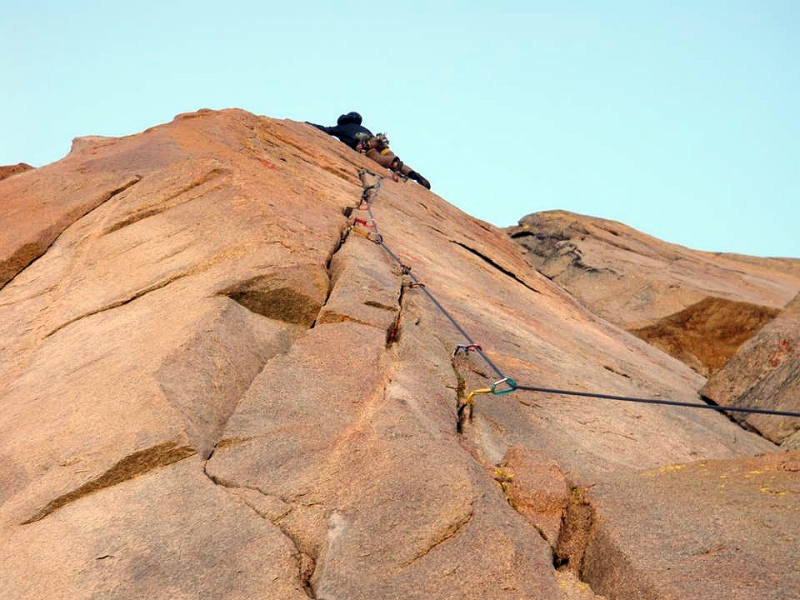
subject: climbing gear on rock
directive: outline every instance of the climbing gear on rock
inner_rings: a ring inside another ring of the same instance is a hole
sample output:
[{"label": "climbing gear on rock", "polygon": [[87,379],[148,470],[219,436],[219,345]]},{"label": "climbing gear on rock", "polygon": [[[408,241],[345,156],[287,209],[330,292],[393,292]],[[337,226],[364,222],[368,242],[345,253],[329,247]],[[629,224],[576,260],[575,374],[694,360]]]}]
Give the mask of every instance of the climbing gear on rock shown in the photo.
[{"label": "climbing gear on rock", "polygon": [[393,172],[393,180],[401,179],[405,181],[412,179],[427,189],[431,189],[430,182],[417,172],[409,168],[398,156],[394,154],[390,147],[388,138],[385,133],[378,133],[377,135],[370,137],[363,133],[356,134],[357,142],[356,149],[382,166]]},{"label": "climbing gear on rock", "polygon": [[468,355],[470,351],[482,350],[482,347],[478,344],[458,344],[455,349],[453,353],[454,357],[458,355],[459,351],[463,351],[464,355]]},{"label": "climbing gear on rock", "polygon": [[374,224],[371,223],[364,219],[360,218],[354,218],[354,224],[357,225],[361,225],[368,228],[374,228]]},{"label": "climbing gear on rock", "polygon": [[465,419],[464,415],[467,407],[469,407],[469,413],[468,418],[472,421],[474,406],[474,396],[482,394],[491,394],[492,392],[491,388],[486,388],[475,390],[469,393],[464,402],[459,404],[457,408],[457,433],[463,433],[463,426]]},{"label": "climbing gear on rock", "polygon": [[[457,347],[454,355],[462,348],[467,356],[470,351],[477,353],[484,361],[500,378],[489,387],[476,390],[469,393],[463,403],[459,401],[457,408],[457,430],[461,434],[467,407],[469,407],[469,419],[473,416],[476,395],[505,395],[518,391],[526,391],[551,394],[671,406],[686,408],[706,409],[721,412],[739,412],[794,417],[800,418],[800,412],[780,411],[764,409],[692,403],[668,400],[652,399],[548,388],[518,384],[517,381],[505,375],[446,309],[417,277],[412,271],[411,267],[402,261],[385,243],[375,221],[371,206],[380,187],[380,180],[370,184],[365,183],[370,176],[377,176],[364,168],[358,173],[364,189],[362,193],[362,206],[364,196],[369,191],[371,199],[365,209],[374,230],[374,240],[400,267],[403,274],[412,280],[408,287],[420,289],[463,337],[468,342]],[[369,232],[359,234],[369,237]]]},{"label": "climbing gear on rock", "polygon": [[365,155],[393,173],[392,177],[394,181],[412,179],[427,189],[431,188],[430,182],[405,164],[392,152],[387,134],[382,132],[375,135],[368,129],[362,126],[362,118],[359,113],[353,111],[339,116],[336,127],[328,127],[312,123],[308,124],[335,137],[351,148]]}]

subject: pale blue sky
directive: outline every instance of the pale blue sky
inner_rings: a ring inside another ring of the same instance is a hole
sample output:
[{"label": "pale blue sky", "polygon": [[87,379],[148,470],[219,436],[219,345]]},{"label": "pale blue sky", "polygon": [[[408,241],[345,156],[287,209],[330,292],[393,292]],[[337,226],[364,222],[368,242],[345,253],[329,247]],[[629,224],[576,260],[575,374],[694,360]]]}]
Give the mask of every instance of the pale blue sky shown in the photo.
[{"label": "pale blue sky", "polygon": [[332,124],[340,113],[357,109],[373,131],[387,131],[398,155],[432,181],[434,191],[472,215],[505,227],[531,212],[556,208],[617,220],[665,240],[698,249],[800,258],[800,1],[764,1],[444,2],[362,2],[176,1],[0,0],[0,165],[23,161],[38,166],[63,158],[76,135],[130,135],[195,109],[237,107],[273,117]]}]

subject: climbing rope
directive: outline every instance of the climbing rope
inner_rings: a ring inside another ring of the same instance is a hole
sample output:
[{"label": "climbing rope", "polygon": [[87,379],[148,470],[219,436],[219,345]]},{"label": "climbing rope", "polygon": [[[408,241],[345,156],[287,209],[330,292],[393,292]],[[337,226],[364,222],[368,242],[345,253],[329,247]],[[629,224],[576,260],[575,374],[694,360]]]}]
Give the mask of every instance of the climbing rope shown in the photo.
[{"label": "climbing rope", "polygon": [[[800,418],[800,412],[710,404],[700,404],[682,401],[624,396],[573,390],[566,390],[519,384],[517,381],[506,375],[484,352],[481,346],[474,341],[466,331],[417,277],[410,266],[406,264],[386,245],[371,208],[381,187],[381,177],[363,168],[358,173],[363,185],[361,204],[358,208],[367,212],[369,220],[354,218],[354,226],[360,225],[373,230],[373,235],[363,235],[381,247],[395,263],[399,265],[403,274],[409,277],[411,281],[409,287],[420,289],[463,337],[467,344],[457,344],[453,354],[454,358],[461,350],[467,355],[471,352],[477,353],[499,378],[490,387],[471,391],[457,409],[458,423],[458,432],[462,431],[467,408],[469,408],[468,417],[472,419],[474,409],[475,397],[479,395],[505,395],[517,391],[523,391],[646,404],[673,406],[685,408],[713,410],[719,412],[736,412]],[[377,182],[367,186],[364,180],[369,175],[377,178]]]}]

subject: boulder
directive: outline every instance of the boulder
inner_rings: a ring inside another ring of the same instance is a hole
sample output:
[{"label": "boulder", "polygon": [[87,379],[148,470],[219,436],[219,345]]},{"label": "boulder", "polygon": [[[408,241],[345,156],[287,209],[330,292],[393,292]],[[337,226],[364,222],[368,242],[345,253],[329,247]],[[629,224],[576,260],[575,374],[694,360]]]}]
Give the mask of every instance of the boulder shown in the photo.
[{"label": "boulder", "polygon": [[[720,405],[742,406],[800,413],[800,295],[797,295],[775,319],[741,347],[734,357],[718,372],[711,377],[701,390],[702,394]],[[790,449],[800,448],[800,418],[741,413],[731,413],[733,418],[741,421],[775,443]]]}]

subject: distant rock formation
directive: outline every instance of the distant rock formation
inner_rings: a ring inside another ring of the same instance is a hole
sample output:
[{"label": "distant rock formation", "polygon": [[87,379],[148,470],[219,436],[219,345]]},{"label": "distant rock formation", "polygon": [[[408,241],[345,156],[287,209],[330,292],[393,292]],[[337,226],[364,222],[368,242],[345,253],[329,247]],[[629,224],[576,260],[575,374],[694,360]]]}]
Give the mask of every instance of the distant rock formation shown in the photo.
[{"label": "distant rock formation", "polygon": [[648,326],[629,331],[675,357],[704,375],[717,372],[733,357],[739,347],[779,314],[779,309],[714,297],[709,297],[678,312],[663,318]]},{"label": "distant rock formation", "polygon": [[[800,412],[800,294],[775,319],[740,348],[734,357],[718,372],[712,376],[701,390],[702,394],[718,404],[738,406],[753,406],[767,409]],[[744,422],[772,441],[788,449],[800,449],[800,418],[777,418],[753,414],[731,413],[735,418]]]},{"label": "distant rock formation", "polygon": [[704,375],[715,372],[731,358],[739,346],[773,318],[800,289],[800,260],[701,252],[659,240],[617,222],[560,211],[548,211],[528,215],[506,231],[526,250],[528,258],[540,272],[567,290],[598,314],[676,357]]},{"label": "distant rock formation", "polygon": [[15,165],[0,166],[0,180],[5,179],[13,175],[33,169],[33,167],[25,163],[19,163]]},{"label": "distant rock formation", "polygon": [[[702,403],[697,391],[705,379],[683,364],[593,313],[533,268],[503,231],[470,217],[418,185],[383,179],[368,212],[360,173],[377,165],[311,126],[234,111],[202,110],[128,137],[78,139],[66,159],[0,182],[0,266],[0,599],[182,598],[351,599],[537,598],[543,600],[610,598],[697,598],[697,589],[708,590],[708,561],[725,574],[750,557],[747,588],[734,577],[714,580],[717,597],[744,599],[800,596],[796,570],[784,567],[797,552],[781,535],[795,536],[800,495],[792,492],[790,455],[717,412],[518,391],[506,394],[503,374],[523,384]],[[647,301],[604,309],[635,312],[625,326],[641,326],[702,300],[708,293],[688,290],[682,302],[666,301],[661,315]],[[771,307],[790,284],[794,266],[777,261],[770,290],[757,286],[733,299]],[[708,490],[734,476],[745,507],[664,476],[705,473]],[[734,260],[707,255],[700,263],[725,283]],[[457,433],[457,406],[474,391],[475,416]],[[779,469],[780,479],[748,478],[749,470]],[[738,528],[716,542],[721,522]],[[600,267],[620,271],[625,262],[610,259]]]}]

